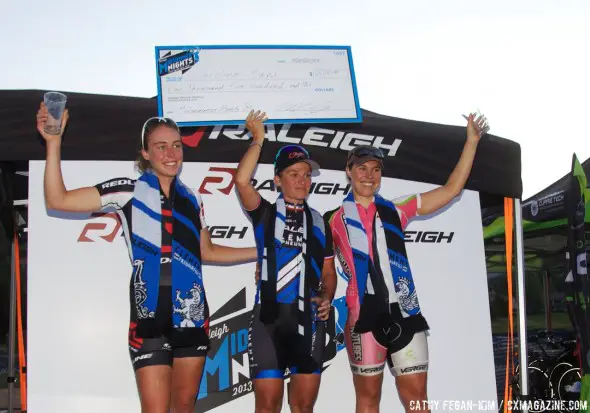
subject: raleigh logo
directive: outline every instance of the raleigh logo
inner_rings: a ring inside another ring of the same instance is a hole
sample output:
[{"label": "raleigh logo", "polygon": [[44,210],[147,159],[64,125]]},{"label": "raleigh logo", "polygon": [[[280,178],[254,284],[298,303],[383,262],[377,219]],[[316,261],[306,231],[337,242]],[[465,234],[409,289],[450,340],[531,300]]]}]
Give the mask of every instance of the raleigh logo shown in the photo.
[{"label": "raleigh logo", "polygon": [[115,180],[102,184],[102,189],[111,188],[111,187],[120,186],[130,185],[132,186],[134,185],[133,180],[127,179],[123,179],[119,180]]},{"label": "raleigh logo", "polygon": [[[274,124],[267,124],[265,138],[271,142],[277,142],[289,144],[300,144],[306,146],[313,146],[326,147],[348,151],[358,146],[365,145],[369,145],[382,149],[386,156],[395,156],[402,142],[401,139],[372,135],[315,127],[310,127],[304,130],[298,128],[291,131],[291,124],[282,124],[277,132]],[[226,126],[220,125],[214,127],[208,134],[207,139],[215,140],[221,137],[233,140],[247,140],[251,138],[243,126]],[[204,130],[200,129],[195,133],[199,139],[187,139],[189,143],[185,142],[186,146],[196,147],[205,134]]]},{"label": "raleigh logo", "polygon": [[[339,193],[345,195],[349,192],[350,188],[350,184],[341,185],[337,183],[327,182],[312,182],[310,189],[310,194],[327,195],[335,195]],[[267,190],[270,191],[278,191],[272,179],[265,180],[260,182],[253,178],[252,182],[253,186],[259,191]]]},{"label": "raleigh logo", "polygon": [[223,335],[229,332],[229,328],[228,328],[227,324],[224,323],[222,326],[213,328],[210,329],[209,334],[210,339],[216,338],[221,339]]},{"label": "raleigh logo", "polygon": [[227,195],[230,193],[233,188],[237,168],[215,167],[210,167],[207,175],[203,180],[199,188],[199,193],[204,194],[212,194],[212,191],[217,191]]},{"label": "raleigh logo", "polygon": [[[227,195],[233,190],[237,168],[217,167],[210,167],[207,175],[203,180],[199,188],[199,193],[204,194],[212,194],[215,192],[220,192]],[[339,194],[346,195],[350,189],[350,184],[345,184],[341,185],[337,183],[327,182],[312,182],[310,190],[310,194],[329,195],[334,195]],[[277,191],[273,178],[261,181],[252,178],[252,184],[257,191]]]},{"label": "raleigh logo", "polygon": [[451,243],[454,236],[455,232],[449,232],[449,233],[434,231],[405,231],[405,241],[415,243],[442,243],[444,240],[447,243]]},{"label": "raleigh logo", "polygon": [[[94,219],[85,225],[78,239],[78,242],[96,242],[102,240],[112,243],[118,236],[122,235],[122,228],[121,223],[116,213],[111,212],[109,213],[96,213],[91,215]],[[229,239],[233,238],[244,239],[248,231],[248,226],[210,226],[209,230],[212,239]],[[170,258],[162,258],[162,263],[170,263]]]},{"label": "raleigh logo", "polygon": [[238,227],[234,226],[210,226],[209,229],[212,239],[229,239],[235,236],[240,239],[244,238],[249,228],[245,226]]},{"label": "raleigh logo", "polygon": [[108,242],[113,242],[116,237],[121,234],[121,224],[117,214],[112,212],[108,213],[94,213],[90,216],[96,218],[91,222],[87,223],[83,229],[78,239],[78,242],[95,242],[102,239]]},{"label": "raleigh logo", "polygon": [[195,132],[190,135],[184,136],[182,136],[182,143],[187,146],[190,147],[194,148],[198,146],[205,133],[206,129],[206,127],[199,127]]}]

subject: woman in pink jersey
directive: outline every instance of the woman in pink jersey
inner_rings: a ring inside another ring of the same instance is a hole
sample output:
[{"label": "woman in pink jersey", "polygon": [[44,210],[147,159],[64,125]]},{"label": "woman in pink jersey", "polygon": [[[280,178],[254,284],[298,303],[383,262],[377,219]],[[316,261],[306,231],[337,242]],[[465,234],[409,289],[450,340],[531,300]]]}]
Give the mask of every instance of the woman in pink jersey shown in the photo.
[{"label": "woman in pink jersey", "polygon": [[357,413],[374,413],[379,411],[384,368],[386,362],[395,379],[400,399],[406,411],[418,412],[423,403],[410,403],[427,400],[428,350],[426,332],[429,327],[421,311],[405,247],[404,230],[413,217],[431,214],[449,204],[463,189],[471,170],[479,140],[489,129],[485,117],[471,114],[467,118],[467,139],[458,163],[445,185],[428,192],[389,201],[378,195],[382,174],[384,156],[380,149],[368,146],[359,146],[349,152],[345,171],[353,189],[344,200],[341,207],[327,213],[325,217],[332,233],[335,254],[348,279],[346,299],[348,310],[345,340],[355,388]]}]

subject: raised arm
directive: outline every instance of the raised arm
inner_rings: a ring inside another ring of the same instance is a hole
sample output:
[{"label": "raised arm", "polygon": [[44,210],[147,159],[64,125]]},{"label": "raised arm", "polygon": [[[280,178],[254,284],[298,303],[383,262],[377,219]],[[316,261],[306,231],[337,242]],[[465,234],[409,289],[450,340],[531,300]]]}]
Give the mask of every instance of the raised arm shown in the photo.
[{"label": "raised arm", "polygon": [[42,102],[37,115],[37,129],[46,142],[46,161],[44,177],[44,195],[47,208],[57,210],[71,212],[93,212],[101,209],[101,202],[98,190],[94,187],[86,187],[68,191],[65,187],[61,169],[61,144],[63,132],[67,124],[69,116],[67,108],[65,111],[62,122],[60,135],[55,135],[47,134],[44,130],[48,117],[48,110]]},{"label": "raised arm", "polygon": [[253,210],[259,205],[260,199],[260,195],[252,185],[251,180],[259,158],[264,141],[265,133],[263,122],[267,120],[265,113],[255,112],[251,111],[246,120],[246,126],[253,136],[253,140],[240,162],[236,174],[235,183],[241,203],[246,210]]},{"label": "raised arm", "polygon": [[210,234],[207,228],[203,228],[201,231],[201,241],[200,239],[201,255],[203,260],[210,263],[235,263],[250,262],[256,260],[257,256],[257,251],[255,247],[245,248],[229,247],[216,244],[212,242]]},{"label": "raised arm", "polygon": [[462,153],[458,162],[448,179],[445,185],[425,193],[421,197],[421,206],[418,210],[419,215],[427,215],[436,211],[442,208],[448,204],[457,196],[461,193],[470,174],[477,147],[480,139],[489,129],[486,118],[481,114],[476,120],[474,114],[470,114],[469,117],[464,117],[468,120],[467,131],[467,138]]}]

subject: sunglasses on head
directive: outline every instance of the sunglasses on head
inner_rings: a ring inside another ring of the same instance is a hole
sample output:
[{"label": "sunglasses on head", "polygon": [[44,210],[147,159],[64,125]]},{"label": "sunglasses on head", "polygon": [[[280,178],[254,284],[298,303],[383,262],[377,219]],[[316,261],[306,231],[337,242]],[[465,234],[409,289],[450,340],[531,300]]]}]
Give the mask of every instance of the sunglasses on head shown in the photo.
[{"label": "sunglasses on head", "polygon": [[361,145],[363,146],[358,146],[351,151],[348,156],[349,161],[352,156],[361,157],[371,156],[382,160],[384,159],[384,155],[381,149],[371,146],[365,145]]},{"label": "sunglasses on head", "polygon": [[142,148],[147,149],[145,146],[145,136],[148,130],[150,130],[154,125],[159,124],[163,124],[167,126],[172,127],[177,130],[179,130],[178,126],[175,121],[170,118],[162,117],[150,117],[144,124],[142,130],[141,138],[141,142]]}]

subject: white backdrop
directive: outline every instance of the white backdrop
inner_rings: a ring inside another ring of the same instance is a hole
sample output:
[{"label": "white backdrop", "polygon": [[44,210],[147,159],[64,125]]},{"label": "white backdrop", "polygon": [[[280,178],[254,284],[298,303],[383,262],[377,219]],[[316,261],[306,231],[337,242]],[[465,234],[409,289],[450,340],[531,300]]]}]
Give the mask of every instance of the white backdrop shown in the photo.
[{"label": "white backdrop", "polygon": [[[140,412],[140,407],[127,345],[129,314],[129,283],[131,268],[123,237],[112,218],[47,212],[43,199],[43,161],[34,161],[30,163],[29,188],[28,295],[28,402],[31,413],[106,412]],[[432,231],[437,234],[407,245],[421,307],[431,327],[429,339],[430,363],[428,389],[429,400],[440,403],[438,410],[442,410],[444,401],[464,400],[476,402],[496,400],[496,389],[479,195],[465,190],[461,197],[444,211],[429,219],[413,221],[406,231]],[[252,412],[254,404],[244,351],[244,330],[255,292],[253,262],[236,266],[205,266],[204,280],[212,315],[212,331],[218,331],[221,339],[215,338],[207,365],[210,371],[202,384],[197,408],[221,413]],[[186,184],[202,193],[207,222],[218,244],[253,247],[254,239],[250,222],[242,210],[232,185],[232,174],[237,164],[186,163],[181,176]],[[354,412],[354,391],[346,354],[344,350],[338,352],[323,375],[316,411]],[[136,177],[132,162],[62,162],[66,188],[88,186],[117,177]],[[347,185],[344,171],[323,170],[308,203],[323,213],[340,205]],[[434,185],[384,178],[380,194],[388,198],[430,190]],[[387,369],[381,406],[384,411],[403,411],[392,379]],[[278,195],[264,182],[272,178],[272,166],[262,164],[255,173],[261,195],[272,201]],[[426,242],[442,232],[445,237],[453,233],[452,241]],[[340,278],[336,299],[344,295],[345,284]],[[221,318],[213,314],[221,308]]]}]

